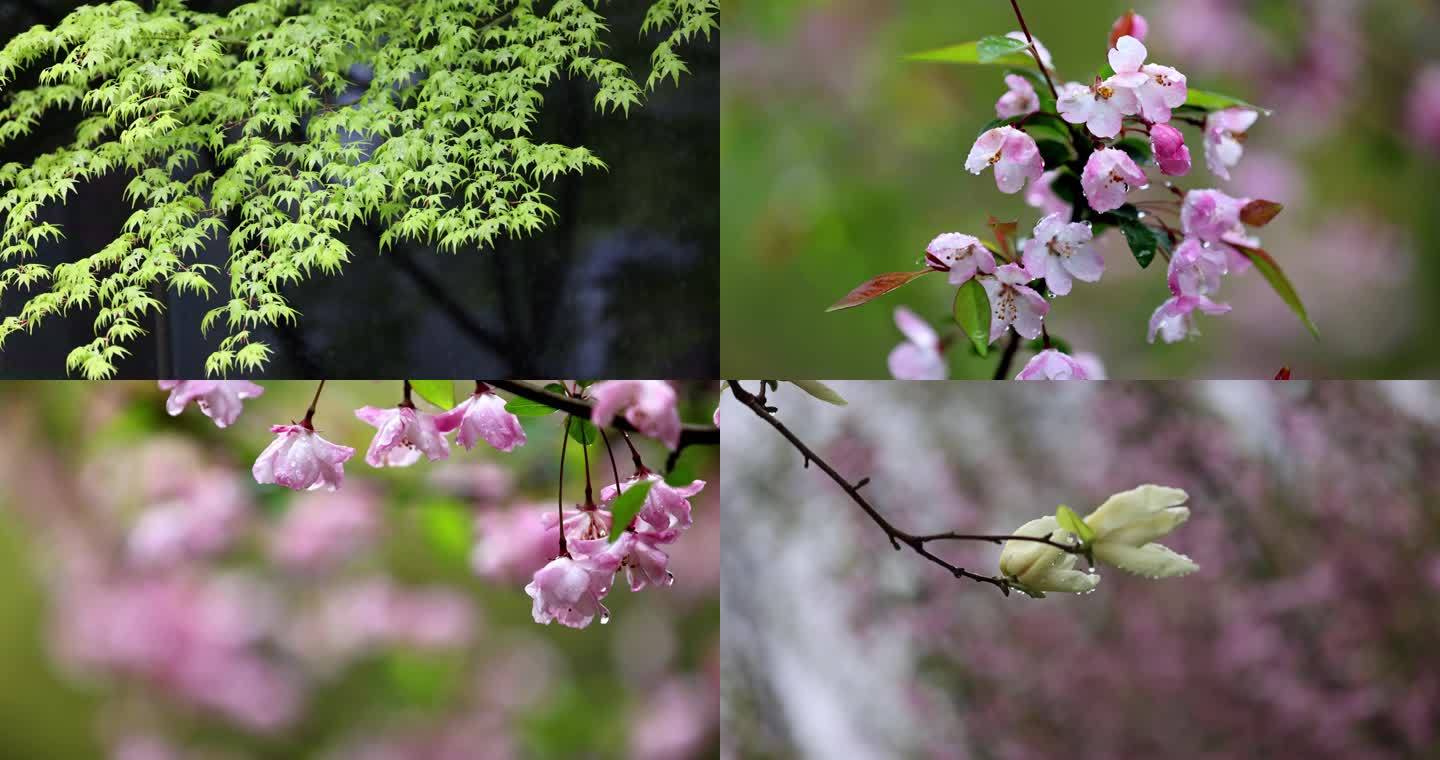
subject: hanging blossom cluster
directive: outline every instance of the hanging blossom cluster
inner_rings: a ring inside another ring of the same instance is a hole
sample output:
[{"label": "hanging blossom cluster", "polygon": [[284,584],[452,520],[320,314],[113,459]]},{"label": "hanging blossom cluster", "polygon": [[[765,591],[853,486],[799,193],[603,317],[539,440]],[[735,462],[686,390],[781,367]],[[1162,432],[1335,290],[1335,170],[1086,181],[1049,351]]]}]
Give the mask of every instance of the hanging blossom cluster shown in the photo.
[{"label": "hanging blossom cluster", "polygon": [[[533,601],[533,620],[583,629],[596,619],[608,622],[608,611],[602,602],[622,568],[632,592],[673,583],[667,550],[693,523],[690,500],[706,486],[703,480],[671,482],[648,468],[625,433],[634,467],[631,477],[621,480],[615,468],[615,483],[601,489],[598,502],[593,498],[588,446],[620,417],[631,427],[677,453],[683,442],[677,392],[669,382],[656,380],[618,380],[589,385],[567,382],[557,386],[571,398],[593,401],[590,421],[566,417],[566,446],[573,437],[585,448],[586,499],[572,507],[534,513],[515,522],[483,520],[480,526],[485,551],[477,545],[477,570],[486,575],[507,564],[506,555],[522,558],[540,551],[549,559],[524,588]],[[424,459],[432,462],[450,458],[450,433],[467,451],[482,441],[506,453],[526,443],[525,431],[503,397],[479,381],[473,394],[450,410],[434,415],[415,407],[407,381],[404,400],[392,408],[364,406],[354,416],[377,429],[363,459],[370,467],[408,467]],[[315,403],[300,422],[272,426],[275,437],[254,463],[252,474],[257,483],[273,484],[300,491],[334,491],[343,484],[345,464],[356,454],[355,449],[326,440],[314,428]],[[221,428],[236,422],[244,399],[260,396],[264,389],[246,381],[161,381],[171,395],[166,409],[175,416],[192,401]],[[304,555],[305,546],[291,550]]]},{"label": "hanging blossom cluster", "polygon": [[991,220],[994,242],[967,233],[949,232],[936,236],[925,249],[926,270],[883,274],[857,287],[830,310],[856,307],[931,272],[943,272],[956,291],[954,313],[962,340],[942,336],[919,316],[901,306],[895,310],[895,322],[906,339],[888,357],[890,373],[900,379],[944,379],[949,375],[945,352],[966,338],[982,358],[996,341],[1013,331],[996,377],[1006,377],[1018,340],[1027,339],[1034,354],[1016,380],[1104,379],[1104,366],[1094,354],[1076,353],[1048,331],[1046,321],[1053,299],[1069,294],[1077,283],[1099,283],[1107,264],[1094,242],[1103,231],[1119,229],[1141,269],[1148,267],[1157,254],[1166,260],[1169,295],[1153,312],[1147,338],[1176,342],[1198,334],[1196,316],[1226,314],[1231,306],[1214,300],[1223,276],[1257,268],[1312,332],[1314,327],[1284,273],[1245,226],[1264,226],[1283,209],[1273,201],[1232,197],[1217,189],[1184,190],[1166,180],[1164,198],[1140,196],[1152,186],[1147,166],[1167,178],[1190,174],[1192,153],[1177,123],[1200,129],[1209,173],[1224,181],[1242,157],[1247,134],[1261,111],[1231,97],[1191,89],[1186,76],[1175,68],[1148,60],[1146,19],[1130,11],[1111,30],[1108,67],[1091,81],[1055,84],[1053,61],[1044,46],[1018,31],[965,46],[965,62],[994,63],[1031,60],[1038,69],[1019,69],[1005,76],[1007,90],[994,105],[998,119],[981,132],[965,160],[965,169],[975,175],[992,169],[997,188],[1008,195],[1025,191],[1026,202],[1043,214],[1026,237],[1018,237],[1018,223]]},{"label": "hanging blossom cluster", "polygon": [[[1182,489],[1147,484],[1113,495],[1082,520],[1070,508],[1061,506],[1056,514],[1028,521],[1012,534],[1018,537],[1048,539],[1054,543],[1011,539],[1004,544],[999,562],[1000,572],[1011,586],[1037,598],[1048,592],[1086,593],[1097,587],[1101,577],[1092,569],[1077,569],[1081,556],[1148,578],[1178,577],[1198,570],[1198,565],[1187,557],[1155,542],[1189,519],[1188,496]],[[1069,551],[1058,546],[1069,544]]]}]

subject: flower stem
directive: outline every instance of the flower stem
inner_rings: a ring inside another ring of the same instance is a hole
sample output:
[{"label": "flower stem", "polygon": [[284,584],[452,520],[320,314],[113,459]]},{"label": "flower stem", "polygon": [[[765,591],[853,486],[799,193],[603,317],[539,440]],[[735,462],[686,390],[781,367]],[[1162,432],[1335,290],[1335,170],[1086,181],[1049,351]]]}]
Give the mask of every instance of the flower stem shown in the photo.
[{"label": "flower stem", "polygon": [[323,378],[319,383],[305,416],[302,422],[302,426],[308,430],[313,430],[312,422],[320,396],[326,382]]},{"label": "flower stem", "polygon": [[1024,19],[1017,0],[1011,0],[1011,4],[1022,31],[1029,45],[1030,51],[1042,73],[1052,94],[1058,101],[1059,97],[1048,70],[1040,58],[1039,51]]},{"label": "flower stem", "polygon": [[1009,336],[1009,340],[1002,355],[1000,362],[997,366],[993,379],[998,380],[1003,380],[1007,378],[1015,357],[1018,351],[1020,339],[1018,333],[1012,332]]},{"label": "flower stem", "polygon": [[618,469],[611,445],[603,428],[600,428],[600,433],[612,466],[612,471],[615,481],[617,498],[618,498],[620,487],[620,478],[618,474]]},{"label": "flower stem", "polygon": [[559,467],[559,485],[557,489],[557,530],[559,537],[559,557],[570,557],[567,548],[564,524],[563,490],[564,486],[564,469],[571,421],[573,417],[567,416],[562,436],[562,446]]}]

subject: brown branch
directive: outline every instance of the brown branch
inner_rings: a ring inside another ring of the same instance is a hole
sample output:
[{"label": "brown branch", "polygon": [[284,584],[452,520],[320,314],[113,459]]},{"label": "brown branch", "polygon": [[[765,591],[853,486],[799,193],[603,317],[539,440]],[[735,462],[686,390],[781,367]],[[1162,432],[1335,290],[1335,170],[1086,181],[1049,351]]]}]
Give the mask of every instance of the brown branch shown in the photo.
[{"label": "brown branch", "polygon": [[869,477],[853,483],[839,473],[773,415],[774,409],[766,404],[764,400],[745,390],[734,380],[729,380],[728,385],[735,398],[778,431],[802,456],[806,466],[813,462],[842,489],[885,534],[892,546],[898,551],[903,544],[921,556],[945,569],[957,578],[966,578],[993,585],[1008,596],[1012,585],[1007,578],[974,573],[951,563],[928,550],[925,544],[936,541],[981,541],[1002,544],[1006,541],[1015,540],[1043,543],[1069,553],[1083,553],[1081,546],[1055,541],[1047,537],[1008,536],[951,532],[930,534],[913,534],[896,528],[861,494],[860,489],[869,483]]},{"label": "brown branch", "polygon": [[[553,393],[530,381],[516,380],[486,380],[487,384],[522,398],[544,404],[571,415],[587,420],[591,418],[593,406],[589,401]],[[718,427],[707,425],[684,424],[676,453],[691,445],[718,445],[720,441],[720,432]],[[620,416],[611,421],[610,427],[625,432],[643,433]]]},{"label": "brown branch", "polygon": [[1017,0],[1011,0],[1011,4],[1018,21],[1029,45],[1029,49],[1044,77],[1053,97],[1058,101],[1059,97],[1057,89],[1053,83],[1049,71],[1042,61],[1037,47],[1020,10]]}]

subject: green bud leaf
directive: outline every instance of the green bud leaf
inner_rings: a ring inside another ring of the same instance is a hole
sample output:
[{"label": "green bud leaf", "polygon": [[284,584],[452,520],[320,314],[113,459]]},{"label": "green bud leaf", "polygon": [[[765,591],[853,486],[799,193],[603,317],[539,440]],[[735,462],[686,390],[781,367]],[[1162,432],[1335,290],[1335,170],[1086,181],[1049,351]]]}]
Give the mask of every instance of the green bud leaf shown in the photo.
[{"label": "green bud leaf", "polygon": [[643,507],[646,497],[654,484],[654,480],[643,480],[633,485],[620,494],[611,505],[611,511],[613,518],[611,531],[609,537],[609,543],[615,543]]},{"label": "green bud leaf", "polygon": [[987,294],[977,279],[971,278],[957,290],[953,306],[955,321],[966,334],[979,356],[984,357],[988,355],[990,341],[991,309]]}]

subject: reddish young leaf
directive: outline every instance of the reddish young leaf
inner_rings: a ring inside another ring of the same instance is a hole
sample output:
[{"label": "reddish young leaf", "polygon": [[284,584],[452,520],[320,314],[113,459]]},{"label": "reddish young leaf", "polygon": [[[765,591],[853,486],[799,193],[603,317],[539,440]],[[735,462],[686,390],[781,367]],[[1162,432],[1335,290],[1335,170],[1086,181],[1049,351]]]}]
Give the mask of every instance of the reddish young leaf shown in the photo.
[{"label": "reddish young leaf", "polygon": [[1277,373],[1274,379],[1277,380],[1291,380],[1291,369],[1287,366],[1283,366]]},{"label": "reddish young leaf", "polygon": [[991,228],[997,243],[1004,254],[1008,257],[1015,258],[1010,242],[1015,237],[1018,227],[1018,221],[1003,222],[990,214],[987,223]]},{"label": "reddish young leaf", "polygon": [[936,271],[931,269],[925,269],[920,271],[910,272],[898,272],[881,274],[861,284],[851,291],[843,298],[828,308],[827,312],[835,311],[849,308],[863,304],[900,287],[921,276]]},{"label": "reddish young leaf", "polygon": [[1109,39],[1109,44],[1110,48],[1114,48],[1121,37],[1126,36],[1134,36],[1134,23],[1136,14],[1134,10],[1129,10],[1119,17],[1112,27]]},{"label": "reddish young leaf", "polygon": [[1276,202],[1262,199],[1251,201],[1243,207],[1240,213],[1241,220],[1244,224],[1255,227],[1260,227],[1264,226],[1274,219],[1283,209],[1283,205]]}]

